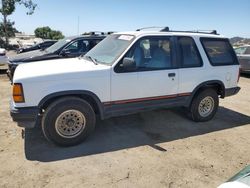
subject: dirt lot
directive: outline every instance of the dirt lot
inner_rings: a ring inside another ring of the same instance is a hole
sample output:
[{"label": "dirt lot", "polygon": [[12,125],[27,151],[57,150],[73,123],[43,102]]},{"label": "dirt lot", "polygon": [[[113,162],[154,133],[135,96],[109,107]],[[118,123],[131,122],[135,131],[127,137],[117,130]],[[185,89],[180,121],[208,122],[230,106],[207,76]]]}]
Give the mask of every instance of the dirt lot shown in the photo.
[{"label": "dirt lot", "polygon": [[192,188],[197,187],[201,188],[214,187],[225,181],[245,166],[250,163],[250,92],[250,77],[241,77],[240,82],[242,89],[238,95],[220,101],[220,107],[216,116],[212,121],[204,123],[195,123],[187,119],[184,112],[180,109],[169,110],[165,109],[116,118],[98,122],[95,133],[83,144],[69,148],[57,147],[47,142],[43,137],[39,129],[26,131],[22,139],[22,128],[17,127],[16,123],[12,122],[9,113],[9,102],[11,87],[6,76],[1,73],[0,78],[0,119],[0,187],[128,187],[179,187]]}]

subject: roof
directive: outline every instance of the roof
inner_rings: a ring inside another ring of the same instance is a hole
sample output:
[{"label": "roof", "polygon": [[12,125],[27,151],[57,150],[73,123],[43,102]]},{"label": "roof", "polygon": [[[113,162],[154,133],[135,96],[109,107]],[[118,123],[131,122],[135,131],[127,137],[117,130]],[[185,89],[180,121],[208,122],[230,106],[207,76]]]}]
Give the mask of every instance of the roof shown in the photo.
[{"label": "roof", "polygon": [[223,35],[207,33],[196,32],[182,31],[170,31],[166,32],[162,31],[130,31],[126,32],[119,32],[115,34],[133,35],[137,37],[139,36],[146,35],[165,35],[172,36],[170,35],[183,36],[194,36],[203,37],[220,38],[224,38],[224,36]]}]

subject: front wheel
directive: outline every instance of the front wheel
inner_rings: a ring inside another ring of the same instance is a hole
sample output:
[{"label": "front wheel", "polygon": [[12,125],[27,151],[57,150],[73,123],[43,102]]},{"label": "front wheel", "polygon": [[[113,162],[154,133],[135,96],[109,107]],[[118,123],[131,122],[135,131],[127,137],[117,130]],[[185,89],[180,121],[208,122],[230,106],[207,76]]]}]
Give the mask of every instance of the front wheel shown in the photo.
[{"label": "front wheel", "polygon": [[198,122],[202,122],[211,120],[213,118],[217,111],[219,103],[218,95],[217,92],[213,89],[206,89],[197,94],[191,104],[190,109],[191,117],[194,121]]},{"label": "front wheel", "polygon": [[64,146],[70,146],[75,145],[80,143],[94,130],[95,124],[95,114],[90,104],[83,100],[79,98],[73,97],[66,97],[56,101],[49,106],[46,110],[43,116],[42,123],[42,129],[45,137],[56,144]]}]

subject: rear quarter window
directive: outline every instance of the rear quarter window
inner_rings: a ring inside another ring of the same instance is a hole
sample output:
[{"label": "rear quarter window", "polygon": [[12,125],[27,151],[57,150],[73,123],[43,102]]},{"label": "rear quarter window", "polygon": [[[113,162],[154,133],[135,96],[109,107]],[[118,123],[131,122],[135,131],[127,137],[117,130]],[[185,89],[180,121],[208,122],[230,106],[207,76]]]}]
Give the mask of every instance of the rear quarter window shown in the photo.
[{"label": "rear quarter window", "polygon": [[203,64],[200,54],[194,41],[193,38],[184,36],[180,37],[178,37],[178,41],[180,54],[181,60],[181,66],[182,68],[197,67],[201,67]]},{"label": "rear quarter window", "polygon": [[206,38],[201,38],[200,40],[208,58],[212,66],[234,65],[235,65],[239,64],[235,53],[228,39],[207,38]]}]

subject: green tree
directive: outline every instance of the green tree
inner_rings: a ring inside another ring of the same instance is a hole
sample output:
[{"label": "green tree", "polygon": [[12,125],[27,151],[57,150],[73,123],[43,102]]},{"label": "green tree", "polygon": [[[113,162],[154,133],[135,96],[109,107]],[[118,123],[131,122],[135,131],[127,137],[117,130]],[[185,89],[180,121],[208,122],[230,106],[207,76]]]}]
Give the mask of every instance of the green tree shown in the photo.
[{"label": "green tree", "polygon": [[6,45],[8,45],[8,40],[10,36],[12,36],[14,22],[12,22],[6,18],[10,15],[15,11],[16,5],[17,4],[23,5],[29,10],[25,13],[28,15],[29,15],[33,14],[35,9],[37,5],[32,2],[32,0],[1,0],[2,7],[0,9],[0,13],[2,14],[3,18],[3,22],[1,23],[3,28],[3,33],[0,33],[0,38],[1,36],[5,38]]},{"label": "green tree", "polygon": [[1,21],[0,24],[0,36],[5,36],[5,27],[6,27],[8,31],[7,36],[10,37],[14,37],[15,35],[15,33],[19,33],[19,32],[14,26],[14,22],[7,21],[6,26],[4,26],[4,25]]},{"label": "green tree", "polygon": [[49,39],[51,37],[49,35],[51,31],[50,27],[46,26],[47,27],[40,27],[36,29],[35,30],[34,32],[36,37],[45,39]]},{"label": "green tree", "polygon": [[64,36],[61,31],[56,31],[52,30],[50,34],[50,38],[54,40],[58,40],[64,38]]},{"label": "green tree", "polygon": [[45,39],[49,39],[58,40],[64,38],[64,37],[61,31],[52,30],[50,27],[46,26],[47,27],[40,27],[36,29],[35,30],[34,32],[36,37],[42,38]]}]

